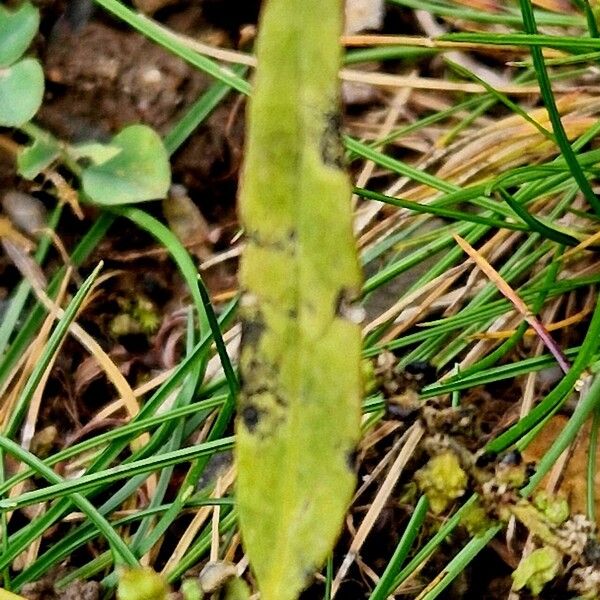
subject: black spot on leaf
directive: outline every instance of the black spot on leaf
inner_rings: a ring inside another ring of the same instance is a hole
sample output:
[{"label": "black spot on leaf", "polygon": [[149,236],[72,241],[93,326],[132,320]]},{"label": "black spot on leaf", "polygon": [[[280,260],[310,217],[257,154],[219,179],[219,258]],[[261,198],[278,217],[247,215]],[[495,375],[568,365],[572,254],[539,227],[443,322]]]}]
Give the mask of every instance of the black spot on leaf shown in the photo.
[{"label": "black spot on leaf", "polygon": [[332,112],[325,115],[325,125],[321,139],[321,156],[324,164],[328,166],[340,169],[344,169],[344,159],[342,142],[341,137],[341,119],[339,113]]},{"label": "black spot on leaf", "polygon": [[243,408],[241,415],[242,421],[250,433],[254,433],[260,421],[262,416],[262,412],[258,408],[251,404]]},{"label": "black spot on leaf", "polygon": [[260,313],[256,313],[252,317],[246,318],[242,321],[241,330],[241,341],[242,347],[252,347],[256,349],[265,330],[265,323]]},{"label": "black spot on leaf", "polygon": [[295,251],[296,247],[297,232],[293,229],[290,229],[285,235],[280,238],[274,239],[268,239],[258,230],[250,230],[246,232],[246,239],[252,244],[260,248],[277,252],[286,252],[292,255]]},{"label": "black spot on leaf", "polygon": [[346,464],[349,470],[354,474],[357,470],[357,459],[358,455],[356,450],[351,450],[346,453]]}]

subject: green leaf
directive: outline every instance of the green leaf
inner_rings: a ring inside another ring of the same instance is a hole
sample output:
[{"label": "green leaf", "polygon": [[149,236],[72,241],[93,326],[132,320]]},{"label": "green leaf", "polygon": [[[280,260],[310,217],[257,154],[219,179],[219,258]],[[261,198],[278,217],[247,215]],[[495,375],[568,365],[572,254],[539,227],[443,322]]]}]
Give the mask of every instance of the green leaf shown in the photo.
[{"label": "green leaf", "polygon": [[106,162],[120,153],[122,149],[116,145],[104,144],[96,142],[86,142],[86,143],[70,146],[69,153],[74,159],[78,160],[84,158],[90,159],[96,166]]},{"label": "green leaf", "polygon": [[352,232],[349,179],[340,164],[342,155],[338,126],[338,71],[340,60],[341,0],[270,0],[263,10],[254,93],[249,107],[246,158],[239,209],[248,239],[241,266],[242,347],[240,361],[242,384],[237,417],[238,510],[243,539],[263,600],[293,600],[324,561],[338,536],[356,481],[351,457],[359,436],[361,386],[360,367],[361,336],[352,302],[361,280]]},{"label": "green leaf", "polygon": [[35,178],[42,171],[50,165],[58,156],[60,152],[59,146],[56,140],[49,136],[47,137],[37,137],[34,141],[32,145],[26,147],[18,154],[17,159],[18,172],[23,177],[30,180]]},{"label": "green leaf", "polygon": [[166,196],[170,183],[170,167],[167,153],[159,136],[155,131],[145,125],[133,125],[124,129],[112,139],[110,146],[121,150],[119,153],[99,164],[90,166],[83,171],[82,180],[85,193],[97,204],[110,205],[126,204],[158,199]]},{"label": "green leaf", "polygon": [[44,77],[41,65],[37,60],[28,58],[18,62],[9,68],[0,69],[0,126],[10,127],[21,126],[33,117],[41,105],[44,89]]},{"label": "green leaf", "polygon": [[546,546],[537,549],[527,556],[523,558],[512,575],[513,579],[513,590],[519,591],[526,586],[534,596],[538,596],[545,585],[547,583],[556,577],[562,565],[562,555],[557,550],[550,546]]},{"label": "green leaf", "polygon": [[16,11],[11,11],[0,5],[0,67],[8,67],[21,57],[31,43],[37,32],[39,25],[40,18],[38,9],[34,7],[30,2],[24,2]]}]

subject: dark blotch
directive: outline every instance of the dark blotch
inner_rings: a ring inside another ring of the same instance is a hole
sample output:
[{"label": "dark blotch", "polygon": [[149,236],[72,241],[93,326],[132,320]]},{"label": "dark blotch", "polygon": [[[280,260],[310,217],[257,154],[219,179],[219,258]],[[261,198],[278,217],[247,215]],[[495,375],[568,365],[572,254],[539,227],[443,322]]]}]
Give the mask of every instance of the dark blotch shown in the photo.
[{"label": "dark blotch", "polygon": [[249,242],[259,248],[270,250],[276,252],[286,252],[292,254],[295,252],[297,236],[296,230],[290,229],[285,236],[280,239],[265,239],[258,230],[250,230],[246,231],[246,237]]},{"label": "dark blotch", "polygon": [[253,405],[248,405],[242,410],[241,417],[244,424],[250,433],[254,433],[260,421],[261,417],[261,412]]},{"label": "dark blotch", "polygon": [[476,467],[481,468],[488,466],[496,460],[497,455],[494,453],[483,453],[476,458],[475,465]]},{"label": "dark blotch", "polygon": [[437,377],[437,370],[435,366],[425,361],[413,361],[405,366],[404,371],[405,377],[416,381],[422,385],[430,384],[436,381]]},{"label": "dark blotch", "polygon": [[346,453],[346,464],[348,468],[352,473],[356,473],[357,469],[357,462],[358,454],[356,450],[353,450]]},{"label": "dark blotch", "polygon": [[342,142],[341,137],[341,118],[338,112],[332,112],[325,115],[325,127],[321,139],[321,156],[324,163],[326,165],[340,169],[344,168],[344,159]]},{"label": "dark blotch", "polygon": [[243,347],[257,347],[264,332],[266,327],[263,318],[259,313],[242,321],[241,332],[241,343]]}]

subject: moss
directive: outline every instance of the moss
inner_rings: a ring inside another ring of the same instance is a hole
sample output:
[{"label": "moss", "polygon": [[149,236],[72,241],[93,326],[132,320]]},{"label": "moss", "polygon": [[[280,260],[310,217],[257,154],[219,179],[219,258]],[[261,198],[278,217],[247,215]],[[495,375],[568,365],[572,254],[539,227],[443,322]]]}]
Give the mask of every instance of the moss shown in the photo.
[{"label": "moss", "polygon": [[475,536],[480,534],[487,530],[492,525],[492,521],[488,516],[486,511],[480,503],[476,503],[471,507],[467,511],[462,517],[461,524],[466,528],[470,535]]},{"label": "moss", "polygon": [[562,554],[550,546],[546,546],[537,549],[527,556],[523,558],[512,575],[513,581],[513,589],[517,591],[527,587],[533,596],[538,596],[546,584],[554,579],[560,570],[562,562]]},{"label": "moss", "polygon": [[110,325],[110,332],[113,337],[118,338],[125,335],[134,334],[142,334],[149,335],[155,332],[158,328],[160,324],[160,317],[153,303],[144,296],[138,296],[133,299],[122,299],[118,302],[123,311],[112,319]]},{"label": "moss", "polygon": [[563,498],[553,496],[544,491],[539,491],[533,498],[533,504],[544,516],[551,525],[559,526],[569,518],[570,512],[568,502]]},{"label": "moss", "polygon": [[134,569],[124,569],[120,572],[117,595],[118,600],[167,600],[168,590],[168,586],[161,576],[150,568],[138,568]]},{"label": "moss", "polygon": [[458,458],[452,451],[446,451],[430,459],[426,466],[419,470],[415,475],[419,488],[427,495],[431,509],[436,514],[440,514],[448,507],[451,502],[464,494],[468,479],[467,475],[461,466]]}]

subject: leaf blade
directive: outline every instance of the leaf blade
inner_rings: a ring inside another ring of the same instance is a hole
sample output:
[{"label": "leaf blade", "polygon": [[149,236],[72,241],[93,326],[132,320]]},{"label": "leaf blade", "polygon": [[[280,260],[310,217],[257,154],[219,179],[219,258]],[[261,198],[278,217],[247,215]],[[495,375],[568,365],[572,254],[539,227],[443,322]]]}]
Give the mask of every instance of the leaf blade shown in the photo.
[{"label": "leaf blade", "polygon": [[352,310],[346,305],[359,290],[361,278],[352,234],[349,179],[341,167],[342,152],[339,134],[337,73],[341,57],[337,39],[341,28],[341,1],[270,0],[263,12],[254,93],[248,112],[249,130],[239,210],[249,239],[241,265],[243,334],[240,367],[242,383],[237,422],[238,505],[243,539],[264,600],[295,599],[307,580],[324,561],[339,532],[355,482],[351,456],[359,435],[361,383],[360,378],[360,328],[347,318]]},{"label": "leaf blade", "polygon": [[33,6],[30,2],[25,2],[17,9],[13,11],[9,10],[5,6],[0,6],[0,67],[6,67],[12,64],[20,58],[33,40],[37,32],[40,19],[39,10]]},{"label": "leaf blade", "polygon": [[34,59],[26,58],[5,69],[0,69],[0,125],[7,127],[18,127],[30,120],[35,114],[41,105],[44,89],[44,76],[40,63]]},{"label": "leaf blade", "polygon": [[158,199],[165,196],[169,188],[171,175],[168,156],[160,137],[149,127],[142,125],[132,125],[124,129],[113,138],[109,148],[121,150],[101,163],[89,166],[83,172],[82,179],[84,191],[95,203],[103,205],[119,205]]}]

